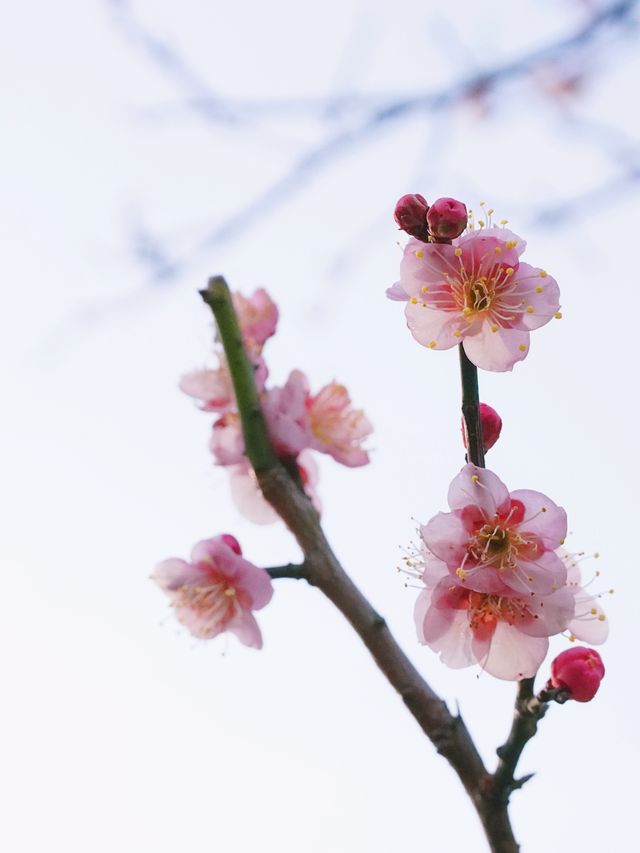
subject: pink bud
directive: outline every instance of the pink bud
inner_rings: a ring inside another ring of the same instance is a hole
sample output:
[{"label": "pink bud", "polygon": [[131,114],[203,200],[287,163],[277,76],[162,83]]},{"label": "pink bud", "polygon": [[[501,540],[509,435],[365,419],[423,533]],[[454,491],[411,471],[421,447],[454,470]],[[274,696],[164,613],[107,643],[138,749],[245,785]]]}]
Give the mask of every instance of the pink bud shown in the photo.
[{"label": "pink bud", "polygon": [[[479,408],[480,420],[482,428],[483,444],[485,453],[496,443],[500,435],[502,427],[502,421],[498,413],[490,406],[484,403],[480,403]],[[464,418],[462,418],[462,429],[463,441],[465,448],[468,448],[468,440]]]},{"label": "pink bud", "polygon": [[238,555],[242,555],[241,547],[237,539],[233,535],[225,533],[220,535],[220,539],[233,551]]},{"label": "pink bud", "polygon": [[427,213],[429,209],[428,204],[423,196],[419,194],[408,194],[401,197],[397,202],[394,213],[394,218],[399,227],[408,234],[424,242],[428,242],[429,232],[427,222]]},{"label": "pink bud", "polygon": [[445,197],[436,200],[428,210],[427,217],[430,234],[436,240],[451,240],[460,236],[467,226],[468,217],[466,206],[461,202],[454,199]]},{"label": "pink bud", "polygon": [[551,665],[551,677],[548,683],[547,687],[567,689],[571,698],[580,702],[588,702],[594,697],[605,674],[605,669],[600,656],[597,651],[584,647],[573,647],[559,654],[553,661]]}]

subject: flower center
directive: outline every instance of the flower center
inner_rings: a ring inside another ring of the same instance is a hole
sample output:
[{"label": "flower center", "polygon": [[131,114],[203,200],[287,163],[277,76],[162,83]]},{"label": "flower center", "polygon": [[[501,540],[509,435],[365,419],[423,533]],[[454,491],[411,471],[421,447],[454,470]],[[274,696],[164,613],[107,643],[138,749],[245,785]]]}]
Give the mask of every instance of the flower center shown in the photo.
[{"label": "flower center", "polygon": [[515,598],[506,598],[501,596],[481,593],[470,592],[468,602],[468,615],[470,628],[478,638],[490,637],[493,633],[498,622],[503,621],[513,626],[517,621],[523,622],[532,618],[531,613],[524,602]]},{"label": "flower center", "polygon": [[472,281],[466,286],[465,303],[466,307],[475,312],[480,312],[487,311],[490,307],[494,297],[494,291],[490,286],[491,282],[487,281],[487,277],[481,277]]}]

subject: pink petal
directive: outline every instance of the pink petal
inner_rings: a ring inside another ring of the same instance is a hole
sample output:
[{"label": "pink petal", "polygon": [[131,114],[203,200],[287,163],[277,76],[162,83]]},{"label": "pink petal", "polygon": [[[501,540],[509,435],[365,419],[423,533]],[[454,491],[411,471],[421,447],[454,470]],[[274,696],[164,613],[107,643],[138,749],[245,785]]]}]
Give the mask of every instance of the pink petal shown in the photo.
[{"label": "pink petal", "polygon": [[486,520],[494,518],[497,513],[508,506],[509,500],[509,493],[506,487],[494,473],[487,469],[483,469],[471,464],[466,464],[454,479],[449,487],[448,498],[449,505],[452,510],[462,510],[469,506],[477,507]]},{"label": "pink petal", "polygon": [[526,594],[534,593],[542,595],[548,595],[566,584],[566,567],[562,560],[553,552],[547,551],[538,554],[535,559],[523,560],[518,560],[518,568],[514,570],[505,570],[501,573],[505,584],[513,591]]},{"label": "pink petal", "polygon": [[393,301],[408,301],[409,296],[406,292],[402,286],[401,282],[397,282],[384,292],[388,298]]},{"label": "pink petal", "polygon": [[499,327],[496,332],[491,331],[494,326],[490,320],[485,319],[477,332],[464,337],[463,344],[465,352],[470,361],[482,369],[497,372],[510,371],[517,362],[525,358],[529,349],[529,331],[521,329],[506,329]]},{"label": "pink petal", "polygon": [[566,588],[562,588],[549,595],[531,596],[527,604],[535,619],[516,624],[518,629],[529,636],[538,637],[548,637],[566,631],[574,614],[575,604],[571,591]]},{"label": "pink petal", "polygon": [[438,310],[431,307],[426,303],[420,302],[415,303],[409,302],[404,309],[408,327],[412,335],[417,342],[431,349],[440,350],[450,349],[460,343],[461,337],[454,332],[459,331],[465,326],[459,312]]},{"label": "pink petal", "polygon": [[542,542],[544,546],[550,550],[555,550],[562,544],[567,534],[567,518],[565,510],[557,505],[545,495],[533,490],[516,490],[511,493],[512,500],[519,500],[524,506],[524,519],[518,526],[518,531],[524,540],[531,534]]},{"label": "pink petal", "polygon": [[266,570],[256,566],[242,558],[237,557],[238,565],[236,576],[236,585],[251,597],[251,610],[259,610],[266,606],[270,601],[273,595],[273,586],[271,578]]},{"label": "pink petal", "polygon": [[232,498],[239,511],[251,522],[262,525],[276,522],[279,516],[263,496],[252,470],[249,466],[241,465],[230,469],[230,489]]},{"label": "pink petal", "polygon": [[547,275],[539,275],[544,271],[521,262],[512,280],[512,284],[515,289],[510,299],[517,300],[524,300],[520,322],[524,327],[531,330],[541,327],[550,321],[558,311],[560,306],[559,300],[560,296],[559,288],[555,279]]},{"label": "pink petal", "polygon": [[235,617],[225,628],[235,634],[240,641],[246,646],[261,649],[263,645],[262,635],[257,622],[250,611],[242,611],[242,613]]},{"label": "pink petal", "polygon": [[609,624],[597,598],[586,593],[582,588],[569,588],[575,599],[575,616],[568,626],[570,633],[575,637],[583,642],[593,645],[601,644],[607,639],[609,631]]},{"label": "pink petal", "polygon": [[400,268],[400,283],[405,292],[411,297],[420,295],[423,286],[445,282],[447,276],[456,275],[460,269],[459,261],[454,252],[454,248],[447,244],[426,244],[414,239],[410,239],[405,248]]},{"label": "pink petal", "polygon": [[157,564],[154,569],[151,577],[160,587],[166,591],[172,591],[182,586],[199,582],[203,576],[202,569],[181,559],[175,558],[170,558]]},{"label": "pink petal", "polygon": [[444,561],[449,567],[458,568],[465,553],[469,537],[468,533],[459,517],[452,513],[444,513],[440,512],[425,525],[421,526],[421,536],[429,551],[439,559]]},{"label": "pink petal", "polygon": [[480,652],[479,662],[485,671],[497,678],[505,680],[514,681],[532,677],[536,674],[547,653],[549,644],[547,637],[534,637],[528,636],[506,622],[498,622],[490,644],[489,653],[485,655],[482,645],[474,641],[473,648]]}]

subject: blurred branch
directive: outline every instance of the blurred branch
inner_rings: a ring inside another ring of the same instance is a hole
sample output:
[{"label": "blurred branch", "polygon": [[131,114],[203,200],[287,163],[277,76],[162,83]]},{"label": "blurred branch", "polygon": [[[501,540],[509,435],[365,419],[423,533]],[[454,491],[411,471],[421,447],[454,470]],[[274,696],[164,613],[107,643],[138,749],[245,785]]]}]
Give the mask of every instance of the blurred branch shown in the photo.
[{"label": "blurred branch", "polygon": [[422,92],[414,95],[340,94],[326,98],[298,98],[279,100],[255,100],[225,99],[213,93],[174,47],[149,31],[134,15],[129,0],[106,0],[116,14],[116,23],[130,41],[142,49],[160,70],[181,89],[193,110],[213,124],[233,124],[294,116],[312,117],[329,127],[342,118],[342,126],[331,132],[318,144],[311,146],[273,183],[213,229],[199,239],[167,268],[163,268],[163,281],[170,275],[178,275],[193,261],[217,246],[240,237],[262,219],[304,188],[313,178],[358,144],[368,142],[416,114],[436,114],[468,101],[485,98],[506,84],[578,54],[608,35],[626,37],[635,32],[634,14],[638,0],[619,0],[592,12],[584,23],[572,33],[503,63],[468,75],[438,90]]}]

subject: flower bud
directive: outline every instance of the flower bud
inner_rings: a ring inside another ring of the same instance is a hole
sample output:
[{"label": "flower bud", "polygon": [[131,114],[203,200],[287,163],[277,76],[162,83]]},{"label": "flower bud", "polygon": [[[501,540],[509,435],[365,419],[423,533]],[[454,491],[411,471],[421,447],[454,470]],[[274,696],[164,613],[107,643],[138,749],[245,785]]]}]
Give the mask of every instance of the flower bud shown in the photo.
[{"label": "flower bud", "polygon": [[546,688],[564,689],[569,692],[571,698],[580,702],[588,702],[594,697],[605,674],[605,669],[600,656],[597,651],[586,647],[573,647],[559,654],[553,661],[551,665],[551,677]]},{"label": "flower bud", "polygon": [[[500,435],[502,427],[502,421],[498,413],[490,406],[484,403],[480,403],[479,408],[480,422],[481,422],[484,452],[486,453],[497,441]],[[464,447],[468,450],[468,439],[464,417],[462,419],[462,432]]]},{"label": "flower bud", "polygon": [[460,236],[467,226],[468,216],[466,206],[461,201],[444,197],[436,200],[428,210],[427,218],[430,235],[436,240],[451,240]]},{"label": "flower bud", "polygon": [[408,234],[424,242],[428,242],[429,232],[427,221],[427,213],[429,209],[428,204],[423,196],[419,194],[408,194],[401,197],[397,202],[394,213],[394,218],[399,227]]},{"label": "flower bud", "polygon": [[220,539],[233,551],[238,555],[242,555],[241,547],[237,539],[233,535],[225,533],[226,534],[221,534]]}]

